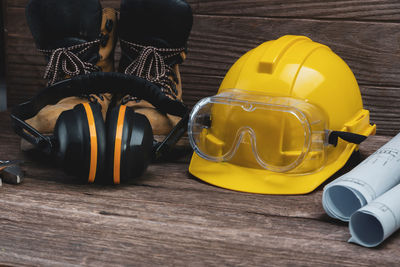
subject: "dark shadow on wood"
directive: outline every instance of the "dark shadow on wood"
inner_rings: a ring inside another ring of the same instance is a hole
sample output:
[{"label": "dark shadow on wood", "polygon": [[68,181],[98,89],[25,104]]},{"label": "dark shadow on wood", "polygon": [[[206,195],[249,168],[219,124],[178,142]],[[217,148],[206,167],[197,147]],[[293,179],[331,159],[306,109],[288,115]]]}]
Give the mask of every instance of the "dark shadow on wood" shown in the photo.
[{"label": "dark shadow on wood", "polygon": [[4,24],[5,26],[4,20],[6,16],[5,15],[5,4],[4,0],[0,0],[0,111],[4,111],[6,109],[7,105],[6,84],[5,80],[6,74],[5,75],[6,70],[5,49],[5,37]]},{"label": "dark shadow on wood", "polygon": [[182,146],[176,146],[172,148],[169,152],[161,158],[156,160],[153,160],[153,163],[188,163],[190,160],[193,150],[190,146],[191,145],[184,145]]},{"label": "dark shadow on wood", "polygon": [[367,157],[366,156],[361,154],[359,151],[355,151],[351,156],[344,166],[334,174],[317,188],[316,190],[323,190],[323,189],[327,184],[331,182],[350,171],[356,166],[363,160]]}]

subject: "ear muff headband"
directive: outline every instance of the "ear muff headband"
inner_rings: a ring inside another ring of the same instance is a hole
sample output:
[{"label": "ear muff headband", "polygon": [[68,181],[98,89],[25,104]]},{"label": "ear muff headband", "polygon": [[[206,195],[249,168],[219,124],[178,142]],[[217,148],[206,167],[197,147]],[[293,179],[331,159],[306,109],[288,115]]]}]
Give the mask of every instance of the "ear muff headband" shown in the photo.
[{"label": "ear muff headband", "polygon": [[149,102],[156,107],[162,112],[177,116],[182,117],[187,113],[187,107],[181,102],[170,98],[162,92],[160,87],[142,78],[135,76],[112,72],[107,73],[99,72],[76,76],[56,83],[40,91],[33,99],[14,108],[11,115],[22,120],[26,120],[33,117],[43,108],[47,105],[55,104],[66,97],[75,96],[106,93],[108,92],[112,93],[129,94],[145,100]]},{"label": "ear muff headband", "polygon": [[114,184],[120,184],[121,159],[121,154],[122,138],[124,123],[126,110],[126,106],[122,105],[123,106],[120,106],[117,123],[115,139],[114,156],[114,161],[113,174]]},{"label": "ear muff headband", "polygon": [[96,127],[92,109],[91,108],[89,103],[84,103],[83,106],[86,112],[88,123],[90,135],[90,162],[89,173],[88,182],[92,184],[95,180],[97,168],[97,164],[98,148],[97,140]]},{"label": "ear muff headband", "polygon": [[12,110],[11,115],[16,133],[46,153],[50,153],[54,151],[54,145],[52,137],[45,137],[38,131],[24,121],[35,116],[41,109],[50,104],[55,104],[62,99],[67,97],[74,96],[94,94],[99,94],[109,92],[114,93],[129,94],[145,100],[149,102],[163,112],[178,116],[183,117],[188,113],[187,107],[181,102],[170,98],[162,92],[161,88],[154,84],[142,78],[130,75],[119,73],[107,73],[100,72],[77,76],[64,80],[44,89],[40,92],[31,100],[17,106]]}]

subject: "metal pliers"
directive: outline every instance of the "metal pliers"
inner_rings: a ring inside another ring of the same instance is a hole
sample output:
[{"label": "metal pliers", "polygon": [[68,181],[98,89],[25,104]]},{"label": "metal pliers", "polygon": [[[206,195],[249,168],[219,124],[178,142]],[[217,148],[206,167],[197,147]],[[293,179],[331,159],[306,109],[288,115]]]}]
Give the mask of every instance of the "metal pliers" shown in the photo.
[{"label": "metal pliers", "polygon": [[2,181],[2,180],[7,183],[14,184],[19,184],[23,181],[24,175],[24,173],[19,165],[23,162],[19,160],[3,161],[0,160],[0,186]]}]

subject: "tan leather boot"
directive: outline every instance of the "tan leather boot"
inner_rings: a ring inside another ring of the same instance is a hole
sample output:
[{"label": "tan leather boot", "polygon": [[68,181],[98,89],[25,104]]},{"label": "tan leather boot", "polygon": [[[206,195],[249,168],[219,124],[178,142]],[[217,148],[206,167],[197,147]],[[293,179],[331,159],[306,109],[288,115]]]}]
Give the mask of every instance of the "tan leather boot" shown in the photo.
[{"label": "tan leather boot", "polygon": [[[145,100],[141,100],[128,95],[122,98],[121,103],[134,109],[135,111],[144,115],[148,118],[151,124],[153,131],[153,135],[167,135],[171,130],[179,121],[182,118],[175,116],[171,115],[162,113],[151,104]],[[182,101],[182,83],[178,64],[174,64],[176,65],[171,66],[171,73],[167,77],[171,85],[164,84],[165,87],[169,86],[173,88],[169,89],[165,89],[165,93],[172,98]],[[182,55],[184,58],[185,53],[182,51]],[[149,77],[148,80],[152,80]]]},{"label": "tan leather boot", "polygon": [[[161,87],[163,92],[171,98],[182,101],[182,84],[179,66],[186,58],[186,48],[187,42],[192,26],[193,17],[191,9],[188,3],[183,0],[150,0],[146,1],[138,0],[122,0],[120,12],[119,34],[122,53],[120,62],[119,71],[131,75],[135,75],[146,79]],[[164,135],[168,134],[181,118],[162,113],[152,105],[146,101],[138,99],[133,96],[124,96],[121,100],[121,102],[132,108],[137,112],[145,115],[151,123],[154,135]]]},{"label": "tan leather boot", "polygon": [[[102,9],[98,0],[64,0],[60,1],[42,0],[31,0],[27,7],[27,18],[33,36],[40,51],[46,55],[48,62],[45,74],[45,78],[49,79],[49,85],[66,78],[96,71],[110,72],[114,71],[114,50],[116,42],[116,29],[117,19],[116,10],[109,8]],[[76,96],[63,99],[54,105],[49,105],[44,108],[34,117],[27,122],[42,133],[47,134],[52,133],[57,119],[63,111],[71,109],[77,104],[92,101],[98,102],[102,107],[103,118],[105,118],[112,96],[111,94],[101,94],[103,95]]]}]

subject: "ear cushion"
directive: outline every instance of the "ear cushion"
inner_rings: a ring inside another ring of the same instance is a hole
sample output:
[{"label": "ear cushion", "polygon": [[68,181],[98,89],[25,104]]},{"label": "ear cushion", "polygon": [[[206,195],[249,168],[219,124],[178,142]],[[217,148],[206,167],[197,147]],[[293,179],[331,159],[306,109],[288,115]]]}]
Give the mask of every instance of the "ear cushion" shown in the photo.
[{"label": "ear cushion", "polygon": [[92,182],[104,175],[106,148],[106,136],[105,125],[101,113],[101,108],[98,104],[90,103],[86,103],[75,106],[73,110],[64,111],[59,117],[55,125],[54,135],[56,146],[56,155],[58,163],[64,168],[66,172],[82,178],[86,181]]},{"label": "ear cushion", "polygon": [[109,165],[108,171],[108,175],[113,178],[113,183],[118,184],[135,178],[141,176],[146,169],[151,159],[153,146],[153,135],[150,123],[147,118],[143,115],[136,113],[131,109],[123,105],[113,108],[108,115],[106,124],[107,130],[107,161]]}]

